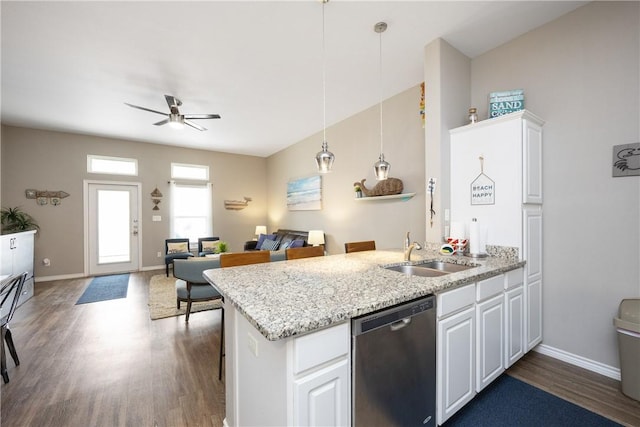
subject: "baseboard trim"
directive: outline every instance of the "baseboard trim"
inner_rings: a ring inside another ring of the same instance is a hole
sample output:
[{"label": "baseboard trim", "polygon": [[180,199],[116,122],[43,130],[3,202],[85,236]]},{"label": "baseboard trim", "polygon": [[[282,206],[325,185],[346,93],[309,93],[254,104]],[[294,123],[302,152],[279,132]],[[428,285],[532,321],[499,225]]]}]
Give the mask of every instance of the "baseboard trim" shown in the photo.
[{"label": "baseboard trim", "polygon": [[140,272],[141,271],[145,271],[160,270],[165,270],[165,265],[158,265],[156,266],[149,266],[141,268]]},{"label": "baseboard trim", "polygon": [[565,362],[588,370],[608,377],[620,381],[621,379],[621,373],[620,369],[595,361],[586,358],[572,353],[543,344],[540,344],[534,348],[533,351],[558,359]]},{"label": "baseboard trim", "polygon": [[71,279],[82,278],[87,277],[82,273],[78,273],[76,274],[57,275],[55,276],[38,276],[33,279],[35,279],[35,283],[51,281],[60,280]]}]

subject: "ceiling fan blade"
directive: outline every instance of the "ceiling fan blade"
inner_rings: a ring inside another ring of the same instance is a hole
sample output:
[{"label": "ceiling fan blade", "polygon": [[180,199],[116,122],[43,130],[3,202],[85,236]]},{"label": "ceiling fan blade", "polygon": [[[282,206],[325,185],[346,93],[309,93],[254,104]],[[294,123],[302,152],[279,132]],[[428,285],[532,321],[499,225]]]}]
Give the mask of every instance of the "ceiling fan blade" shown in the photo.
[{"label": "ceiling fan blade", "polygon": [[182,105],[182,102],[178,99],[171,95],[166,95],[167,94],[164,95],[167,103],[170,108],[176,106],[174,107],[178,107]]},{"label": "ceiling fan blade", "polygon": [[123,103],[126,105],[130,106],[130,107],[142,110],[159,114],[163,115],[167,115],[167,113],[166,112],[162,112],[147,108],[127,103]]},{"label": "ceiling fan blade", "polygon": [[220,115],[216,114],[186,114],[184,115],[185,119],[220,119],[221,117]]},{"label": "ceiling fan blade", "polygon": [[165,120],[160,121],[156,123],[153,124],[157,126],[158,126],[166,124],[169,122],[169,119],[165,119]]},{"label": "ceiling fan blade", "polygon": [[[200,131],[206,131],[207,129],[197,124],[185,119],[184,122],[184,124],[189,126]],[[186,119],[186,116],[185,117]]]}]

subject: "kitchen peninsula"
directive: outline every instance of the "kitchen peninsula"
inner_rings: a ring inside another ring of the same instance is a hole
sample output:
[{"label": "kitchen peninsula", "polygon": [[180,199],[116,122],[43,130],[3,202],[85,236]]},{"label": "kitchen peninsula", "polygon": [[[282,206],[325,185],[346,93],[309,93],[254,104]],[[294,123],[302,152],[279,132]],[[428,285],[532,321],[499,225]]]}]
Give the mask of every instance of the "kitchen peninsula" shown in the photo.
[{"label": "kitchen peninsula", "polygon": [[475,304],[476,284],[498,276],[508,276],[511,271],[521,271],[524,264],[515,254],[478,260],[455,256],[441,256],[436,250],[413,251],[412,262],[429,259],[471,265],[475,268],[436,277],[407,276],[381,267],[403,263],[403,252],[399,250],[379,250],[204,271],[205,278],[224,295],[225,324],[226,424],[230,426],[251,425],[305,425],[312,423],[334,425],[350,425],[350,388],[350,319],[431,294],[453,295],[472,287]]}]

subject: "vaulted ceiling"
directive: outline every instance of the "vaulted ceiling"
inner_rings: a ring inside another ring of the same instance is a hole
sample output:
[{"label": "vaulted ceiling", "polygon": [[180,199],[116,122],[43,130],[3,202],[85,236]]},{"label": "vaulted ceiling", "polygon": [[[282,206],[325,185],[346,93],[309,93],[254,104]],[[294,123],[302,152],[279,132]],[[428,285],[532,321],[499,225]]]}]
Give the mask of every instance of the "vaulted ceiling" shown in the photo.
[{"label": "vaulted ceiling", "polygon": [[[322,2],[315,0],[302,1],[96,2],[71,1],[17,2],[3,1],[0,6],[2,55],[1,120],[5,124],[244,154],[268,156],[323,129],[322,88]],[[586,2],[516,1],[441,1],[330,1],[325,7],[326,83],[326,119],[328,126],[376,104],[379,98],[379,36],[373,29],[375,22],[386,21],[389,28],[382,35],[383,99],[423,81],[423,46],[441,37],[466,55],[473,58],[582,5]],[[188,127],[177,131],[167,126],[153,126],[164,116],[128,107],[125,102],[168,113],[165,93],[182,99],[181,113],[217,113],[222,119],[196,121],[209,130],[201,132]]]}]

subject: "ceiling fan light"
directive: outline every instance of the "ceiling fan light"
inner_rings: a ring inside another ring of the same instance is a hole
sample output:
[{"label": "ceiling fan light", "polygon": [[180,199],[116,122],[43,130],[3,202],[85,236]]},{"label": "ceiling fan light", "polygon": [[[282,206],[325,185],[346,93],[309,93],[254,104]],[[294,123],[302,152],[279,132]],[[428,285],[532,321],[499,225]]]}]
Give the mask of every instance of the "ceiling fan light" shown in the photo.
[{"label": "ceiling fan light", "polygon": [[328,151],[328,145],[326,141],[324,141],[322,147],[322,151],[318,152],[315,157],[317,168],[319,173],[327,173],[331,172],[332,166],[335,159],[334,154]]},{"label": "ceiling fan light", "polygon": [[374,165],[374,171],[376,180],[387,180],[390,168],[390,164],[384,160],[384,155],[385,154],[381,153],[378,161]]},{"label": "ceiling fan light", "polygon": [[184,117],[178,114],[170,114],[169,119],[168,125],[172,128],[175,129],[180,129],[184,128]]}]

